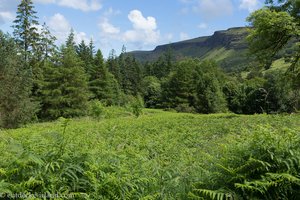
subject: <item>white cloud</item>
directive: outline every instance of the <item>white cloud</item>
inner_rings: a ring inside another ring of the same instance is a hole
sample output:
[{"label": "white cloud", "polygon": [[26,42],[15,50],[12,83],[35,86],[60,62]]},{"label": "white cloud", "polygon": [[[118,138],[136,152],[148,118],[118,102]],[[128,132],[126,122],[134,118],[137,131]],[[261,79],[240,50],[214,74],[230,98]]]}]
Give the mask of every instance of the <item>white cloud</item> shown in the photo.
[{"label": "white cloud", "polygon": [[96,11],[101,9],[102,7],[102,6],[99,0],[35,0],[33,1],[37,3],[52,4],[56,4],[60,6],[69,7],[71,8],[80,10],[85,11]]},{"label": "white cloud", "polygon": [[120,29],[117,27],[116,27],[109,22],[108,18],[102,18],[99,24],[98,25],[100,28],[102,35],[107,35],[116,34],[120,33]]},{"label": "white cloud", "polygon": [[89,1],[85,0],[57,0],[58,5],[64,6],[72,8],[77,9],[84,11],[96,11],[101,9],[102,7],[102,6],[98,0],[93,0]]},{"label": "white cloud", "polygon": [[134,28],[134,29],[139,30],[155,30],[157,27],[156,23],[156,19],[153,17],[149,17],[145,18],[142,14],[141,11],[137,10],[133,10],[129,13],[128,18],[132,23]]},{"label": "white cloud", "polygon": [[[69,35],[72,28],[71,24],[69,22],[62,14],[58,13],[57,13],[53,16],[52,16],[48,22],[48,25],[53,35],[55,35],[55,36],[60,44],[64,43]],[[74,38],[76,43],[80,43],[82,39],[83,40],[87,43],[88,43],[89,39],[86,34],[87,33],[82,32],[78,32],[75,30],[74,29],[74,33],[75,37]]]},{"label": "white cloud", "polygon": [[153,17],[149,17],[145,18],[139,10],[133,10],[129,13],[128,18],[132,24],[133,28],[132,30],[127,30],[124,34],[122,39],[126,42],[130,42],[142,44],[146,45],[153,44],[157,44],[160,39],[160,33],[157,29],[156,19]]},{"label": "white cloud", "polygon": [[259,4],[258,0],[241,0],[240,7],[239,5],[240,9],[245,9],[249,11],[250,12],[254,11],[254,10],[258,9],[259,5]]},{"label": "white cloud", "polygon": [[[101,41],[102,45],[107,46],[113,41],[121,41],[125,43],[130,48],[138,49],[152,47],[160,42],[161,42],[162,37],[160,36],[160,32],[157,28],[156,18],[150,16],[148,17],[144,17],[141,11],[137,10],[132,10],[128,15],[128,19],[132,26],[132,29],[122,30],[118,27],[112,24],[109,19],[108,14],[111,13],[116,13],[112,11],[105,12],[100,20],[98,24],[100,31]],[[169,40],[172,39],[172,35],[168,35],[164,38]]]},{"label": "white cloud", "polygon": [[[34,3],[51,4],[56,4],[60,6],[68,7],[84,11],[96,11],[101,9],[102,7],[101,0],[33,0]],[[15,17],[16,7],[20,4],[20,0],[0,0],[0,25],[4,23],[11,22]]]},{"label": "white cloud", "polygon": [[189,35],[187,33],[181,32],[180,35],[180,40],[186,40],[190,39]]},{"label": "white cloud", "polygon": [[9,21],[13,21],[13,20],[15,16],[13,12],[5,11],[0,11],[0,21],[3,20],[3,22]]},{"label": "white cloud", "polygon": [[62,14],[58,13],[55,14],[55,15],[51,17],[48,23],[49,27],[54,31],[57,33],[62,33],[69,32],[71,28],[71,26],[69,22],[67,20]]},{"label": "white cloud", "polygon": [[91,41],[89,40],[93,37],[88,37],[86,33],[84,32],[76,32],[75,30],[75,37],[74,39],[77,44],[79,44],[82,40],[87,44]]}]

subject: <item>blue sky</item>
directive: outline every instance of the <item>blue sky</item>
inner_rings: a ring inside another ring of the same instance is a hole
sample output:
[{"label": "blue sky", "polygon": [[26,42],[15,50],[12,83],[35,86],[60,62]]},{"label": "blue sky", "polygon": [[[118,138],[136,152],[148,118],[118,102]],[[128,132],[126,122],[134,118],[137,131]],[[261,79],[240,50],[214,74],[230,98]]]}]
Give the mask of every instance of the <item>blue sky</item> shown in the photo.
[{"label": "blue sky", "polygon": [[[211,35],[214,31],[227,29],[231,27],[243,26],[247,25],[246,18],[251,12],[263,6],[264,0],[33,0],[40,23],[46,22],[52,32],[58,39],[58,44],[63,43],[68,35],[72,27],[75,32],[77,42],[84,40],[87,42],[92,38],[97,48],[101,49],[105,57],[107,57],[111,49],[115,49],[118,54],[123,44],[127,47],[127,51],[138,50],[150,50],[158,45],[202,36]],[[5,32],[12,32],[11,26],[14,19],[16,10],[20,0],[0,0],[0,29]]]}]

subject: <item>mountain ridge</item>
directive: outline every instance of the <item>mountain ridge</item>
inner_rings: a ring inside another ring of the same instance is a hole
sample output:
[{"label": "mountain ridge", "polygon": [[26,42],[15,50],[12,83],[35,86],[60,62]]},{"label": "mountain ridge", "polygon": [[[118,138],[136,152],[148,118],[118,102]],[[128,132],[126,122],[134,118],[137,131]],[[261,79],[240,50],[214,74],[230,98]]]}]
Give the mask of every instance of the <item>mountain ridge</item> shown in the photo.
[{"label": "mountain ridge", "polygon": [[173,56],[175,60],[180,60],[186,58],[198,58],[203,60],[210,59],[215,60],[221,67],[227,71],[240,70],[246,67],[250,64],[253,59],[249,57],[248,50],[248,46],[246,38],[249,33],[249,27],[234,27],[226,30],[215,31],[213,35],[209,36],[203,36],[191,39],[168,44],[159,45],[154,49],[150,51],[133,51],[128,53],[132,55],[140,62],[155,61],[166,52],[171,50]]}]

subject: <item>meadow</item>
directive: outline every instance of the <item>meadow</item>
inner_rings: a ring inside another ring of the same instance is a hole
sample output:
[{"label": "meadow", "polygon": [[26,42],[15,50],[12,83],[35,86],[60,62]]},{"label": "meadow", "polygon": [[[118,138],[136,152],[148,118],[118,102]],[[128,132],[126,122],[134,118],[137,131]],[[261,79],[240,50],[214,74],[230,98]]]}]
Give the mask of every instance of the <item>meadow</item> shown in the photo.
[{"label": "meadow", "polygon": [[296,114],[292,115],[254,115],[214,114],[204,115],[169,112],[158,110],[144,109],[142,115],[138,118],[125,110],[118,108],[107,108],[105,116],[95,119],[88,117],[69,120],[62,118],[52,122],[33,124],[14,130],[0,130],[0,198],[45,199],[149,199],[295,199],[299,198],[300,134],[300,116]]}]

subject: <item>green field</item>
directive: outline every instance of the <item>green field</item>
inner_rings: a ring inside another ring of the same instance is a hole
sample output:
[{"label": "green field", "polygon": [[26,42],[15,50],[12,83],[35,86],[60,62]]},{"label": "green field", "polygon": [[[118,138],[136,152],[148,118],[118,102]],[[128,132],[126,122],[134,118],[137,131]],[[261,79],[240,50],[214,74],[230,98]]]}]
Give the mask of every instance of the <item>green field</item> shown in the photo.
[{"label": "green field", "polygon": [[[57,193],[57,199],[64,199],[68,197],[80,199],[199,199],[225,199],[225,194],[233,199],[247,199],[243,193],[251,199],[265,193],[272,196],[279,191],[284,193],[286,188],[282,186],[282,182],[293,190],[299,188],[299,168],[300,150],[299,143],[300,115],[254,115],[250,116],[230,114],[223,114],[205,115],[165,112],[158,110],[145,110],[142,116],[137,118],[122,110],[113,109],[106,118],[98,120],[86,118],[67,120],[61,119],[51,123],[41,123],[14,130],[0,130],[0,195],[11,197],[16,194],[22,194],[29,199],[42,199],[42,194],[52,195]],[[253,188],[252,193],[247,193],[247,184]],[[255,191],[255,187],[260,188],[259,183],[264,183],[264,187]],[[275,180],[269,174],[281,176]]]}]

